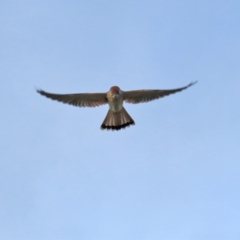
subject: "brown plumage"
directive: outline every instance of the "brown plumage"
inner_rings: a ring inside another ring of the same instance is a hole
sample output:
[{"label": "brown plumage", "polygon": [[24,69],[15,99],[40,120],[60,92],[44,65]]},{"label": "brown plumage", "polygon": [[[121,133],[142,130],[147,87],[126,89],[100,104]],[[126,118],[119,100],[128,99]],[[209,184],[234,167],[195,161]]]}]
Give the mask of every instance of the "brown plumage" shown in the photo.
[{"label": "brown plumage", "polygon": [[80,107],[94,107],[98,106],[109,103],[109,110],[101,126],[101,129],[114,130],[119,130],[128,126],[136,124],[131,117],[127,112],[123,106],[123,102],[132,103],[134,104],[139,103],[151,101],[174,93],[182,91],[195,84],[197,82],[193,82],[184,87],[174,89],[164,90],[142,90],[122,91],[118,86],[114,86],[106,93],[90,93],[68,94],[55,94],[46,92],[42,90],[37,90],[38,93],[53,100],[59,101],[65,103]]},{"label": "brown plumage", "polygon": [[134,120],[131,117],[127,112],[123,106],[122,109],[118,112],[113,112],[110,108],[101,126],[101,129],[114,130],[119,130],[128,126],[133,125],[135,124]]}]

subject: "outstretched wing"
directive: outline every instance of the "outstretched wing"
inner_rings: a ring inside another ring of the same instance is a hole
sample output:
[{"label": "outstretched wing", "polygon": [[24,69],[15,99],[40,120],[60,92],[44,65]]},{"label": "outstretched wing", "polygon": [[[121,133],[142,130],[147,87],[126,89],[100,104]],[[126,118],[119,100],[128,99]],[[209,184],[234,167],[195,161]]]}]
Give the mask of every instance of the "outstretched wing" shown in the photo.
[{"label": "outstretched wing", "polygon": [[90,93],[70,94],[55,94],[46,92],[42,90],[38,89],[37,92],[42,95],[53,100],[54,100],[72,105],[80,107],[94,107],[102,105],[107,103],[106,93]]},{"label": "outstretched wing", "polygon": [[151,101],[174,93],[179,92],[186,89],[191,86],[198,82],[196,81],[197,82],[193,82],[184,87],[174,89],[164,90],[138,90],[128,91],[124,91],[124,100],[128,103],[133,103],[133,104]]}]

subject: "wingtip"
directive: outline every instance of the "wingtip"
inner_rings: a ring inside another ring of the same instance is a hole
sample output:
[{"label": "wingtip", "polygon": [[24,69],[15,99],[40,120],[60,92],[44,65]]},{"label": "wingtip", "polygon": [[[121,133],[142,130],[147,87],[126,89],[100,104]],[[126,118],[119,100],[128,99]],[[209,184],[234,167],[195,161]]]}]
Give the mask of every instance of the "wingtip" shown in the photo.
[{"label": "wingtip", "polygon": [[198,81],[198,80],[195,81],[190,83],[189,86],[191,86],[195,85]]},{"label": "wingtip", "polygon": [[39,93],[41,90],[41,89],[35,86],[35,91]]},{"label": "wingtip", "polygon": [[42,95],[44,91],[42,89],[38,88],[35,87],[36,92]]}]

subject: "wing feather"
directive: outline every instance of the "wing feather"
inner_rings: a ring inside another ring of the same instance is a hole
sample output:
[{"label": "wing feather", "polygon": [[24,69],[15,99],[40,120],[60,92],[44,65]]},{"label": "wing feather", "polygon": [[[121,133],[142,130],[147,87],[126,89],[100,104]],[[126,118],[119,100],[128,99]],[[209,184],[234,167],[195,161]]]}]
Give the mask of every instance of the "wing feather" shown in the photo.
[{"label": "wing feather", "polygon": [[151,101],[174,93],[179,92],[186,89],[191,86],[198,82],[196,81],[197,82],[192,82],[186,86],[180,88],[165,90],[138,90],[128,91],[124,91],[124,99],[127,103],[131,103],[135,104],[145,102]]},{"label": "wing feather", "polygon": [[82,107],[94,107],[102,105],[107,103],[106,93],[89,93],[69,94],[57,94],[46,92],[40,89],[37,89],[37,92],[42,95],[53,100],[54,100],[68,104],[75,106]]}]

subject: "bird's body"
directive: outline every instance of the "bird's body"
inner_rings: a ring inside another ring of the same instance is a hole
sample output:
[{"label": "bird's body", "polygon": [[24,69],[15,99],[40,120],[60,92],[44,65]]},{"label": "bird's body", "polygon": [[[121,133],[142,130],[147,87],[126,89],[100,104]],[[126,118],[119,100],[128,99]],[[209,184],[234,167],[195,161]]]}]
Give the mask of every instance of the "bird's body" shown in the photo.
[{"label": "bird's body", "polygon": [[101,126],[101,129],[105,129],[120,130],[121,128],[125,128],[127,126],[134,125],[135,123],[134,121],[127,112],[123,106],[124,96],[124,94],[119,87],[115,86],[114,86],[110,88],[110,89],[106,94],[109,106],[109,110]]},{"label": "bird's body", "polygon": [[123,106],[123,98],[122,96],[123,94],[119,87],[115,86],[113,86],[113,88],[112,86],[108,92],[107,91],[107,96],[109,107],[114,113],[117,112],[121,111],[121,110]]},{"label": "bird's body", "polygon": [[143,90],[123,91],[117,86],[112,86],[107,93],[91,93],[69,94],[55,94],[46,92],[42,90],[37,90],[37,92],[44,96],[61,102],[70,104],[75,106],[84,107],[93,107],[109,103],[109,109],[107,114],[101,126],[101,129],[119,130],[128,126],[136,124],[131,117],[127,112],[123,106],[124,101],[128,103],[137,103],[146,102],[166,96],[186,89],[197,82],[193,82],[186,86],[181,88],[166,90]]}]

